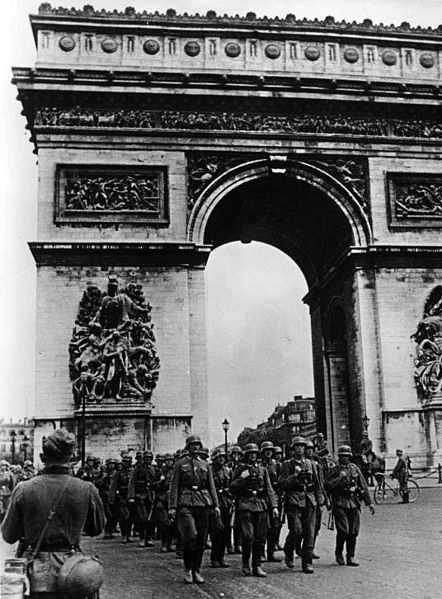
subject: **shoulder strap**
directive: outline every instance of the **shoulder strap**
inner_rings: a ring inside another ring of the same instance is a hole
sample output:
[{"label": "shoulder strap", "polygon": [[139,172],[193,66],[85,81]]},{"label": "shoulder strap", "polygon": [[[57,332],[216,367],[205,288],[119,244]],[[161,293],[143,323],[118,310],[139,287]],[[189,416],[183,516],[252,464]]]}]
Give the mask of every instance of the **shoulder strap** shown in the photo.
[{"label": "shoulder strap", "polygon": [[55,515],[56,511],[63,496],[70,482],[70,477],[68,476],[59,493],[52,505],[50,509],[46,520],[39,537],[37,543],[32,552],[31,556],[31,560],[34,560],[39,551],[45,535],[49,525]]}]

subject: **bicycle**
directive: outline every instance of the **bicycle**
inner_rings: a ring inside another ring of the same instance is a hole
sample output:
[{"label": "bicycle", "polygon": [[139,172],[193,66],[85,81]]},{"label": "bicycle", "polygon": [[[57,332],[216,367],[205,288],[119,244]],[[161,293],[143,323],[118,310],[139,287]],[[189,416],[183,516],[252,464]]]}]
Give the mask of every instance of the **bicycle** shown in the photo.
[{"label": "bicycle", "polygon": [[[374,502],[377,504],[395,504],[400,503],[404,500],[400,488],[399,483],[395,478],[390,482],[384,473],[376,473],[375,476],[377,485],[374,490]],[[409,477],[407,482],[409,497],[409,503],[413,503],[418,499],[420,492],[420,488],[417,482],[413,479]]]}]

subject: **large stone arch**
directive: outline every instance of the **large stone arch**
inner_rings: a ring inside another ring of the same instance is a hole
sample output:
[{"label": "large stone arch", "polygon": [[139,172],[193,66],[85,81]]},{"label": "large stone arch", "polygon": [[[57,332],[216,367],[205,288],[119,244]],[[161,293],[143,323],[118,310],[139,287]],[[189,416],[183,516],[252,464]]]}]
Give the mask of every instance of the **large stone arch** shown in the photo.
[{"label": "large stone arch", "polygon": [[285,156],[271,156],[266,158],[245,162],[226,171],[211,181],[209,185],[202,191],[193,208],[189,217],[188,228],[188,240],[196,243],[203,244],[206,224],[213,210],[229,193],[241,186],[256,180],[267,178],[271,173],[278,173],[299,181],[303,181],[324,194],[334,202],[345,216],[349,223],[353,234],[354,245],[360,247],[368,246],[372,239],[370,223],[360,204],[352,191],[348,188],[335,177],[322,168],[303,161],[290,159]]}]

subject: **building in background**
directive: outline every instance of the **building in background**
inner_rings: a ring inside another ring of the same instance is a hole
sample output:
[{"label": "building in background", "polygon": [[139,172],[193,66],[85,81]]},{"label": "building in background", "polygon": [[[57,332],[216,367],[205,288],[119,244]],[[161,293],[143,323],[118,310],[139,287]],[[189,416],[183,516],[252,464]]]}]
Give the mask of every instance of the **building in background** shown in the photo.
[{"label": "building in background", "polygon": [[241,445],[251,442],[260,444],[263,440],[270,440],[276,445],[281,446],[285,455],[290,446],[291,440],[295,435],[300,435],[308,439],[313,439],[317,432],[316,425],[315,397],[304,397],[301,395],[295,395],[293,400],[289,401],[286,405],[277,405],[273,412],[265,422],[259,424],[255,429],[245,428],[238,437],[238,443]]},{"label": "building in background", "polygon": [[0,419],[0,459],[5,459],[12,463],[22,464],[26,459],[33,459],[33,454],[34,424],[32,420],[25,419],[14,422],[11,418],[7,423],[4,419]]}]

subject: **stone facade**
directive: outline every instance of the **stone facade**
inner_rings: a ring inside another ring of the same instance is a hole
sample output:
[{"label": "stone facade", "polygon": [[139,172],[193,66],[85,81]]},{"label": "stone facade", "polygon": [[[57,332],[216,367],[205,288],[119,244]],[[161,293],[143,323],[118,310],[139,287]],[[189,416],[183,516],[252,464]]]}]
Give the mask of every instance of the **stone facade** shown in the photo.
[{"label": "stone facade", "polygon": [[96,455],[117,455],[120,449],[150,447],[157,451],[176,449],[190,430],[208,436],[204,269],[211,248],[233,240],[260,240],[277,246],[296,261],[306,276],[311,317],[317,421],[333,448],[344,441],[359,445],[363,417],[369,418],[369,434],[378,450],[393,458],[396,447],[402,446],[417,465],[427,466],[441,459],[441,403],[437,396],[421,401],[415,381],[416,342],[410,337],[424,316],[425,303],[442,276],[441,216],[440,107],[441,31],[410,28],[406,23],[396,28],[359,24],[299,21],[290,15],[280,20],[219,17],[210,10],[206,17],[135,13],[131,8],[122,14],[81,10],[53,9],[46,2],[31,20],[38,51],[35,69],[14,68],[14,78],[39,158],[38,240],[30,245],[38,267],[36,441],[60,422],[80,431],[81,415],[74,407],[68,369],[68,345],[82,292],[89,281],[103,289],[110,274],[117,276],[123,286],[132,281],[142,286],[150,305],[161,366],[150,409],[118,406],[89,406],[86,411],[87,445]]}]

